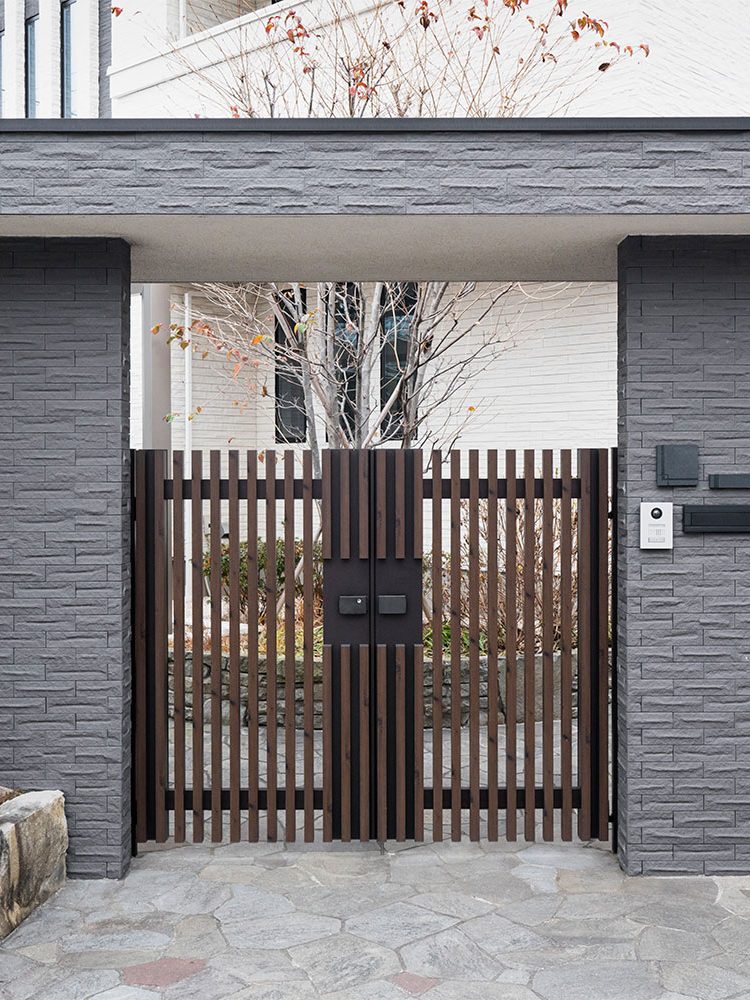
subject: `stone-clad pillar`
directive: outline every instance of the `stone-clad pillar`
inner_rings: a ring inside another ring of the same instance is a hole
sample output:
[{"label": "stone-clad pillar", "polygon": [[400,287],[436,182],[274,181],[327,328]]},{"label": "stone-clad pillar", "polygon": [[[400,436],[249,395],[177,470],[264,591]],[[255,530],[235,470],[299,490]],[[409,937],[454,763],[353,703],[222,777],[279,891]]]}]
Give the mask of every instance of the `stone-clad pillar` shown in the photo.
[{"label": "stone-clad pillar", "polygon": [[103,239],[0,239],[0,399],[2,455],[0,476],[0,781],[23,788],[60,788],[64,792],[70,831],[69,872],[74,876],[120,877],[127,868],[130,852],[130,704],[129,381],[128,366],[130,251],[124,241]]},{"label": "stone-clad pillar", "polygon": [[[619,258],[619,473],[621,494],[619,504],[619,849],[621,862],[628,873],[750,873],[750,535],[683,534],[682,504],[750,503],[750,492],[708,490],[710,472],[750,471],[750,238],[633,237],[621,244]],[[697,487],[657,488],[654,450],[659,443],[694,442],[700,447],[700,479]],[[640,551],[638,506],[642,500],[674,501],[674,551]]]}]

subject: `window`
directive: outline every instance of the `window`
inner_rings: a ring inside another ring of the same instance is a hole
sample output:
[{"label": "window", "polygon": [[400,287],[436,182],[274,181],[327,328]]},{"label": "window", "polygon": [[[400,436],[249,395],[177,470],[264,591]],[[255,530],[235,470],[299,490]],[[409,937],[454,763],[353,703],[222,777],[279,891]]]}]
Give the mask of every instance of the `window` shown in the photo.
[{"label": "window", "polygon": [[[381,330],[380,381],[381,408],[385,406],[398,386],[409,359],[409,351],[412,335],[412,326],[417,297],[417,286],[413,282],[387,286],[383,292]],[[381,432],[384,439],[397,440],[404,437],[404,405],[409,385],[402,385],[397,399],[383,421]]]},{"label": "window", "polygon": [[356,439],[357,425],[357,400],[361,321],[362,301],[359,287],[355,282],[335,285],[334,326],[336,376],[340,390],[339,411],[341,424],[349,441]]},{"label": "window", "polygon": [[30,118],[36,118],[38,105],[37,98],[37,33],[38,15],[26,20],[25,25],[25,117]]},{"label": "window", "polygon": [[5,103],[3,66],[4,58],[4,31],[0,30],[0,118],[3,117]]},{"label": "window", "polygon": [[[277,443],[300,444],[306,442],[307,424],[303,388],[299,363],[286,356],[277,354],[275,362],[275,434]],[[275,343],[282,346],[288,343],[289,331],[294,329],[295,318],[291,309],[282,303],[283,312],[288,319],[283,321],[276,317],[275,324]],[[302,309],[306,309],[305,289],[302,289]]]},{"label": "window", "polygon": [[60,42],[61,92],[61,118],[73,118],[73,88],[72,45],[72,24],[74,0],[63,0],[61,7]]}]

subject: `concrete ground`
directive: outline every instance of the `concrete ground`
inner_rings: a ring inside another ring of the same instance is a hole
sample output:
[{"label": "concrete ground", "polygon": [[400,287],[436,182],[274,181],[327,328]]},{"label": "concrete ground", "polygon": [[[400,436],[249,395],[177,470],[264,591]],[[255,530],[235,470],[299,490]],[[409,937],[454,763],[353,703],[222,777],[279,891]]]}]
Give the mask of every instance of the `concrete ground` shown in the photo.
[{"label": "concrete ground", "polygon": [[0,946],[0,996],[5,1000],[224,1000],[297,1000],[322,996],[338,1000],[403,1000],[416,996],[439,1000],[616,1000],[720,1000],[750,997],[750,878],[626,878],[604,846],[545,844],[450,844],[401,847],[382,854],[377,846],[267,845],[188,846],[147,851],[135,860],[130,875],[121,882],[71,882]]}]

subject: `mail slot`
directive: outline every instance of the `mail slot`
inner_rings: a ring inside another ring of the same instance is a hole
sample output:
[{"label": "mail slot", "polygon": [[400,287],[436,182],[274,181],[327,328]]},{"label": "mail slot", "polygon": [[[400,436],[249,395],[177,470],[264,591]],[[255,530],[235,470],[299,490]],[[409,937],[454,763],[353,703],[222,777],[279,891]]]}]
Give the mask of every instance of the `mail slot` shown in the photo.
[{"label": "mail slot", "polygon": [[750,505],[686,505],[683,509],[683,532],[688,533],[731,533],[735,534],[750,533]]},{"label": "mail slot", "polygon": [[366,595],[341,595],[339,598],[338,607],[340,615],[365,615],[368,611],[368,601]]},{"label": "mail slot", "polygon": [[405,615],[407,611],[407,602],[406,595],[380,595],[378,598],[378,612],[382,615]]}]

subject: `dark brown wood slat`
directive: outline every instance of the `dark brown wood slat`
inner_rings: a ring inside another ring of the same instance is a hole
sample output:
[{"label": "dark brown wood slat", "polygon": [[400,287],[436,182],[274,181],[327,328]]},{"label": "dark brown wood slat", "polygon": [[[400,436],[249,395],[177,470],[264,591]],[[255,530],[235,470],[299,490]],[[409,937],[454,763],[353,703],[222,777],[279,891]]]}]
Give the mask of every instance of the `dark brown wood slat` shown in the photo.
[{"label": "dark brown wood slat", "polygon": [[572,471],[571,450],[562,450],[561,455],[561,477],[562,481],[560,561],[561,625],[561,782],[562,796],[561,819],[561,836],[564,841],[572,841],[572,789],[573,785],[572,770],[572,645],[573,641],[572,604],[572,514],[571,483]]},{"label": "dark brown wood slat", "polygon": [[313,577],[313,508],[312,485],[312,453],[306,450],[303,454],[303,652],[304,679],[303,683],[304,769],[304,838],[306,842],[314,842],[314,802],[313,798],[314,780],[314,657],[313,602],[314,598]]},{"label": "dark brown wood slat", "polygon": [[322,451],[322,500],[321,523],[322,555],[323,559],[330,559],[332,555],[332,521],[331,517],[332,503],[332,482],[331,465],[332,457],[329,448]]},{"label": "dark brown wood slat", "polygon": [[137,843],[145,843],[148,839],[147,811],[148,793],[148,779],[146,746],[147,704],[146,625],[147,557],[146,516],[147,507],[146,488],[146,455],[144,451],[136,451],[135,456],[135,551],[136,560],[134,579],[134,666],[136,719],[135,725],[134,776],[136,814],[135,818]]},{"label": "dark brown wood slat", "polygon": [[193,746],[192,769],[193,805],[193,842],[202,842],[204,838],[204,815],[202,806],[204,782],[204,741],[203,630],[204,577],[203,566],[203,508],[200,485],[202,476],[202,453],[195,450],[192,454],[191,533],[192,586],[192,695],[193,705],[192,736]]},{"label": "dark brown wood slat", "polygon": [[284,667],[284,723],[285,757],[285,838],[288,843],[296,840],[296,818],[295,799],[296,777],[296,667],[295,598],[295,512],[294,489],[294,451],[287,450],[284,455],[284,634],[285,638]]},{"label": "dark brown wood slat", "polygon": [[323,647],[323,723],[322,742],[323,764],[323,842],[332,842],[333,820],[333,764],[332,741],[333,716],[332,695],[332,646],[327,644]]},{"label": "dark brown wood slat", "polygon": [[340,516],[339,520],[340,536],[340,549],[339,554],[341,559],[348,560],[351,555],[351,502],[350,481],[351,465],[350,461],[351,453],[347,451],[340,451],[338,456],[340,475]]},{"label": "dark brown wood slat", "polygon": [[432,453],[433,498],[432,503],[432,647],[433,681],[432,701],[433,711],[433,768],[432,772],[433,796],[432,822],[433,828],[433,841],[439,842],[443,841],[443,813],[442,809],[443,773],[443,660],[442,621],[443,613],[442,496],[439,487],[442,480],[442,452],[437,450]]},{"label": "dark brown wood slat", "polygon": [[498,734],[499,718],[498,643],[498,494],[497,486],[498,454],[496,449],[487,452],[488,497],[487,504],[487,600],[488,604],[487,627],[488,636],[487,649],[487,679],[488,689],[487,704],[488,738],[487,752],[488,756],[487,771],[488,794],[487,835],[490,841],[498,840]]},{"label": "dark brown wood slat", "polygon": [[597,597],[599,610],[598,619],[598,725],[598,814],[599,818],[598,837],[604,842],[609,836],[609,620],[609,455],[608,449],[599,449],[598,456],[599,487],[598,492],[598,564]]},{"label": "dark brown wood slat", "polygon": [[553,651],[554,633],[553,580],[554,570],[552,481],[553,477],[553,452],[546,448],[542,455],[542,464],[544,488],[542,522],[542,624],[543,638],[542,661],[542,765],[543,805],[542,833],[544,841],[552,841],[554,834],[554,676]]},{"label": "dark brown wood slat", "polygon": [[591,562],[590,553],[591,511],[590,507],[591,487],[590,453],[587,449],[578,451],[578,471],[581,482],[582,495],[579,504],[578,533],[578,707],[578,782],[581,789],[581,807],[578,813],[578,836],[587,841],[591,835],[591,675]]},{"label": "dark brown wood slat", "polygon": [[359,500],[358,523],[358,539],[359,559],[369,559],[369,451],[362,448],[358,453],[358,492]]},{"label": "dark brown wood slat", "polygon": [[211,615],[211,666],[210,681],[211,703],[210,723],[211,727],[211,838],[213,842],[221,841],[223,834],[223,818],[221,802],[221,792],[223,780],[222,701],[221,663],[222,655],[222,574],[221,570],[222,556],[221,552],[222,542],[221,503],[219,489],[221,474],[221,456],[219,450],[211,450],[210,455],[211,496],[210,501],[210,575],[209,580]]},{"label": "dark brown wood slat", "polygon": [[235,842],[240,839],[241,827],[240,795],[241,787],[240,763],[241,759],[241,711],[240,664],[240,537],[239,514],[239,451],[230,449],[228,456],[229,500],[228,506],[229,554],[229,735],[230,739],[229,754],[230,776],[230,841]]},{"label": "dark brown wood slat", "polygon": [[386,478],[387,474],[386,455],[385,451],[379,449],[376,453],[376,559],[386,559],[387,528],[386,491],[387,482]]},{"label": "dark brown wood slat", "polygon": [[479,804],[480,758],[479,723],[480,708],[479,693],[479,605],[480,593],[479,510],[479,452],[473,448],[469,453],[469,473],[470,487],[469,510],[469,782],[470,790],[469,835],[471,841],[479,841]]},{"label": "dark brown wood slat", "polygon": [[395,504],[394,513],[395,545],[394,554],[396,559],[406,559],[406,514],[405,509],[406,467],[406,454],[404,450],[399,450],[394,453],[394,482]]},{"label": "dark brown wood slat", "polygon": [[370,661],[368,645],[360,645],[359,650],[359,781],[360,803],[360,842],[369,842],[370,834]]},{"label": "dark brown wood slat", "polygon": [[387,839],[388,822],[387,803],[387,773],[388,769],[387,750],[387,646],[378,644],[376,651],[376,690],[377,770],[377,821],[378,841],[383,844]]},{"label": "dark brown wood slat", "polygon": [[414,559],[423,559],[423,504],[424,500],[423,493],[424,476],[423,463],[423,453],[420,449],[412,451],[414,467],[413,472],[413,492],[414,496],[413,509],[413,529],[414,533],[413,550]]},{"label": "dark brown wood slat", "polygon": [[259,636],[258,625],[259,611],[258,532],[258,509],[257,498],[258,458],[257,451],[252,450],[247,453],[247,469],[248,489],[246,506],[247,532],[248,626],[248,678],[247,697],[248,741],[248,839],[256,843],[259,838],[259,747],[258,644]]},{"label": "dark brown wood slat", "polygon": [[341,814],[341,841],[347,843],[351,841],[351,790],[352,786],[351,757],[351,675],[352,664],[351,645],[341,645],[340,652],[340,730],[341,794],[340,798]]},{"label": "dark brown wood slat", "polygon": [[[185,540],[184,505],[182,489],[177,488],[173,502],[172,533],[173,565],[172,569],[173,613],[174,618],[173,635],[174,749],[174,785],[175,799],[174,822],[174,838],[176,843],[183,843],[185,839],[185,819],[184,794],[186,785],[185,776],[185,564],[184,544]],[[176,450],[173,454],[173,479],[180,487],[184,476],[184,453]]]},{"label": "dark brown wood slat", "polygon": [[525,789],[524,812],[524,836],[527,841],[535,840],[535,752],[536,748],[535,725],[535,608],[535,502],[533,494],[533,485],[535,465],[535,452],[527,449],[524,453],[524,464],[526,491],[524,502],[524,567],[523,571],[524,593],[524,781]]},{"label": "dark brown wood slat", "polygon": [[513,449],[506,452],[506,470],[507,492],[506,500],[505,581],[506,659],[505,703],[506,707],[506,748],[505,777],[507,792],[506,825],[506,837],[508,841],[515,841],[517,837],[517,702],[518,693],[517,676],[517,637],[518,633],[517,580],[518,553],[517,546],[516,453]]},{"label": "dark brown wood slat", "polygon": [[461,840],[461,686],[461,519],[460,480],[461,456],[459,451],[451,451],[451,488],[450,511],[451,538],[450,603],[451,712],[451,835],[453,842]]},{"label": "dark brown wood slat", "polygon": [[154,536],[155,544],[154,565],[155,583],[154,606],[154,635],[155,753],[155,814],[156,842],[165,842],[169,834],[169,824],[166,806],[166,793],[168,785],[168,608],[169,601],[168,586],[168,555],[166,506],[163,488],[167,466],[167,452],[159,450],[154,453]]},{"label": "dark brown wood slat", "polygon": [[266,603],[266,627],[267,713],[266,735],[267,751],[266,776],[268,793],[267,798],[267,839],[274,843],[278,836],[277,802],[276,795],[278,784],[278,748],[277,715],[278,709],[277,686],[278,671],[277,634],[278,625],[276,612],[277,596],[276,561],[277,524],[276,509],[276,451],[268,450],[265,454],[267,496],[265,508],[266,524],[266,558],[265,581]]},{"label": "dark brown wood slat", "polygon": [[395,732],[396,740],[395,744],[396,762],[396,840],[402,843],[405,839],[406,825],[406,652],[404,644],[396,644],[395,649]]},{"label": "dark brown wood slat", "polygon": [[414,802],[414,831],[415,841],[420,842],[424,841],[424,690],[424,646],[420,644],[414,647]]}]

